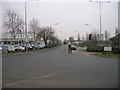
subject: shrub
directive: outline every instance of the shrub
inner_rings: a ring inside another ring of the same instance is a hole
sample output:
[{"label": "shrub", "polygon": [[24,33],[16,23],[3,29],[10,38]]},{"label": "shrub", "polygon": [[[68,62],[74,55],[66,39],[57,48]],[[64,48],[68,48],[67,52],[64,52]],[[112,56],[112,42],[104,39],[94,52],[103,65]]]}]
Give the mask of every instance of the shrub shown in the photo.
[{"label": "shrub", "polygon": [[120,54],[120,48],[112,48],[112,52],[115,54]]},{"label": "shrub", "polygon": [[92,52],[103,52],[104,51],[104,47],[98,46],[87,46],[86,50]]}]

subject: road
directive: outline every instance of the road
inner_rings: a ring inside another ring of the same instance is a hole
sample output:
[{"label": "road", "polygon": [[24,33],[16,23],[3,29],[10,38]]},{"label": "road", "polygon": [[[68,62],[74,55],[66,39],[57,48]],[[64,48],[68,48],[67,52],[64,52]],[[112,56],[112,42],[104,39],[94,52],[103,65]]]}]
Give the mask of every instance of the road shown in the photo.
[{"label": "road", "polygon": [[3,88],[117,88],[118,86],[118,59],[100,57],[94,56],[89,55],[82,51],[78,48],[78,50],[73,52],[72,54],[67,53],[66,50],[67,49],[66,46],[62,46],[55,49],[47,51],[41,52],[33,52],[29,54],[22,55],[12,56],[3,57],[2,64],[3,62]]}]

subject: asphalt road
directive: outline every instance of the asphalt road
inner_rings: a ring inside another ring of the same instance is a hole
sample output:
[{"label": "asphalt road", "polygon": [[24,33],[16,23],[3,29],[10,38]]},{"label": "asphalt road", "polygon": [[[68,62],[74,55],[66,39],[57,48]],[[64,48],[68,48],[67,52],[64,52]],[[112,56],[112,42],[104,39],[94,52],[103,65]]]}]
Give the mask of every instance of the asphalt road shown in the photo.
[{"label": "asphalt road", "polygon": [[52,50],[41,52],[35,52],[28,54],[17,56],[13,56],[3,57],[2,63],[3,67],[3,88],[117,88],[118,86],[118,59],[100,57],[94,56],[89,55],[82,51],[79,51],[79,48],[71,54],[67,53],[66,50],[67,49],[66,46],[62,46],[60,47]]}]

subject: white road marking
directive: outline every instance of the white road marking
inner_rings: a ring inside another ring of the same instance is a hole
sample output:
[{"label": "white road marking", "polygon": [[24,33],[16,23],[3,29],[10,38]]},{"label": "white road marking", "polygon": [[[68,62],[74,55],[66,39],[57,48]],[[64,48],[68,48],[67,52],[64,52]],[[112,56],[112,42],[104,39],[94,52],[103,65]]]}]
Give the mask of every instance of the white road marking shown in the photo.
[{"label": "white road marking", "polygon": [[[6,87],[12,86],[18,84],[28,82],[34,80],[42,79],[50,77],[56,75],[58,73],[53,73],[51,74],[46,75],[39,77],[37,77],[29,79],[19,81],[11,83],[5,84]],[[59,73],[63,72],[64,71],[60,71]]]},{"label": "white road marking", "polygon": [[34,80],[47,78],[55,75],[57,73],[52,73],[54,74],[50,74],[39,77],[37,77],[29,79],[19,81],[11,83],[6,84],[5,86],[9,87],[10,86],[11,86],[22,83],[27,82]]}]

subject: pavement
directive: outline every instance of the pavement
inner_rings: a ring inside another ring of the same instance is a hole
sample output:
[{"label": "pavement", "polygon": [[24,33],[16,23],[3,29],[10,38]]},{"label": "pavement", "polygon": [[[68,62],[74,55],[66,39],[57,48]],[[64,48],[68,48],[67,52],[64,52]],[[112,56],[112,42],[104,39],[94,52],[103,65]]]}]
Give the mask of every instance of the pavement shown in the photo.
[{"label": "pavement", "polygon": [[83,51],[82,52],[82,48],[77,48],[77,50],[70,54],[71,53],[67,53],[67,46],[62,45],[62,46],[55,49],[43,52],[38,52],[40,51],[30,53],[30,54],[19,55],[15,56],[5,57],[2,58],[2,62],[3,68],[2,67],[3,77],[3,88],[117,88],[118,86],[118,60],[114,58],[109,58],[99,57],[93,56]]}]

